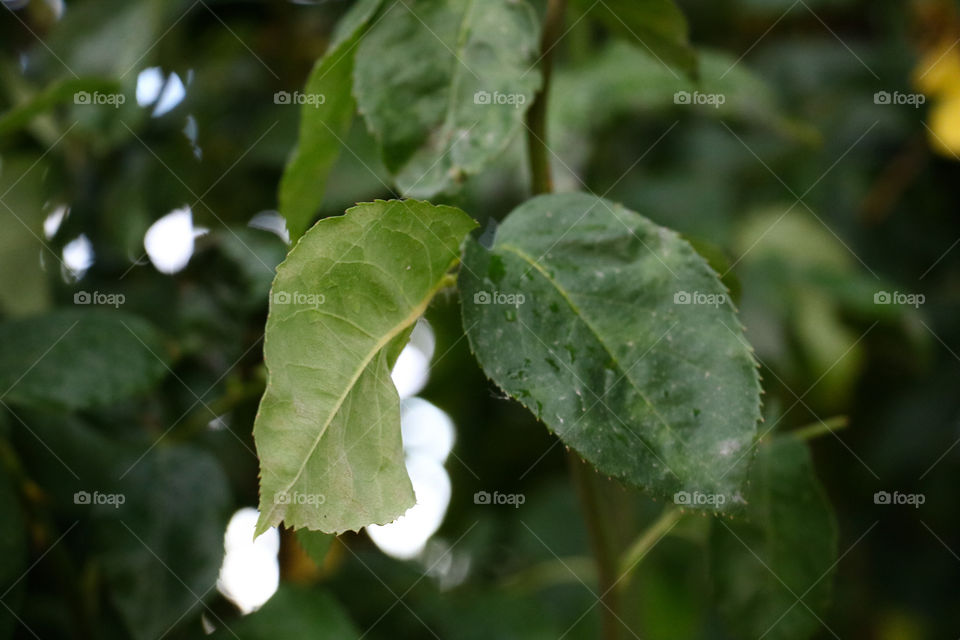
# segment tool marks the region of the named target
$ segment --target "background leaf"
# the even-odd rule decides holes
[[[0,393],[5,402],[43,407],[52,406],[73,409],[102,406],[148,389],[167,373],[165,348],[157,332],[143,319],[121,311],[90,310],[61,310],[47,315],[8,322],[0,325],[0,344],[5,345],[0,355]]]
[[[284,520],[292,528],[306,527],[333,533],[393,521],[415,502],[405,469],[400,438],[399,399],[388,369],[413,326],[440,287],[448,270],[460,261],[459,246],[475,222],[460,210],[416,201],[379,201],[359,205],[340,217],[327,218],[315,225],[277,270],[266,331],[264,354],[270,377],[253,430],[261,463],[260,518],[257,533]]]
[[[580,11],[585,11],[587,16],[599,20],[613,33],[622,38],[651,58],[666,71],[676,76],[675,70],[692,77],[697,73],[697,56],[688,39],[689,28],[685,17],[673,0],[606,0],[597,4],[589,0],[578,0],[575,4]]]
[[[460,276],[463,322],[472,348],[488,377],[528,408],[568,445],[602,472],[666,496],[682,491],[724,495],[731,503],[744,478],[759,414],[759,382],[753,359],[725,289],[701,257],[679,236],[614,203],[584,194],[564,194],[536,197],[512,212],[498,229],[491,250],[469,242]],[[690,297],[711,296],[715,303],[702,304]]]
[[[425,197],[453,189],[466,175],[476,174],[505,149],[511,137],[522,128],[522,118],[541,82],[536,68],[539,28],[532,8],[523,0],[418,0],[393,4],[367,34],[358,48],[354,83],[358,104],[369,128],[381,144],[385,165],[395,176],[398,188],[408,196]],[[499,95],[507,103],[496,104]]]
[[[316,638],[335,640],[355,640],[362,637],[338,602],[325,592],[283,585],[263,608],[237,621],[229,621],[226,628],[219,629],[212,637],[216,640],[227,640],[231,638],[243,640],[271,640],[280,637],[290,640],[312,640]]]
[[[710,544],[711,572],[714,597],[725,624],[740,638],[762,637],[774,640],[800,640],[811,636],[819,627],[832,593],[833,566],[837,553],[837,527],[832,511],[815,475],[806,444],[795,437],[786,435],[761,444],[752,470],[748,502],[743,518],[729,523],[721,519],[713,523]]]
[[[200,608],[203,600],[211,595],[223,556],[223,537],[230,501],[226,479],[216,461],[207,453],[190,447],[160,448],[133,466],[117,488],[125,500],[118,508],[107,504],[90,507],[97,515],[97,542],[101,550],[100,560],[112,600],[135,637],[144,639],[160,637],[183,620],[189,620],[188,612]]]
[[[295,243],[308,227],[323,202],[326,179],[338,156],[353,120],[355,105],[352,93],[352,79],[355,49],[365,31],[365,27],[380,5],[381,0],[360,0],[339,24],[341,34],[314,67],[302,92],[307,98],[323,96],[323,104],[318,104],[307,101],[300,107],[300,129],[297,146],[284,172],[280,185],[279,210],[286,220],[291,242]]]

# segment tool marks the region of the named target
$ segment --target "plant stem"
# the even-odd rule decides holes
[[[597,587],[602,608],[602,639],[607,640],[616,640],[619,633],[618,599],[617,582],[617,558],[608,524],[600,502],[600,489],[597,472],[575,454],[569,452],[568,459],[572,478],[577,489],[596,565]]]
[[[657,520],[652,523],[634,542],[623,554],[620,564],[623,585],[628,584],[632,572],[635,567],[656,544],[684,515],[680,510],[673,507],[667,507],[661,513]]]
[[[552,71],[553,53],[556,45],[561,37],[567,0],[548,0],[541,42],[541,50],[540,67],[543,81],[542,86],[526,115],[528,135],[528,157],[531,174],[532,190],[534,194],[551,193],[553,187],[547,143],[547,107]]]
[[[596,471],[571,452],[568,457],[572,478],[578,492],[593,552],[602,609],[602,639],[607,640],[617,640],[619,629],[616,555],[600,502],[600,490]],[[566,4],[566,0],[548,0],[541,42],[540,67],[543,81],[542,86],[526,116],[528,135],[528,158],[531,175],[531,187],[534,194],[552,193],[553,186],[547,141],[547,109],[552,71],[553,52],[562,34]]]
[[[826,434],[831,433],[846,428],[850,422],[846,416],[837,416],[823,421],[818,421],[785,433],[784,435],[789,435],[804,440],[810,440]]]

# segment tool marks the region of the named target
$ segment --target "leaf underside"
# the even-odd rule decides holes
[[[378,201],[351,208],[345,215],[321,220],[303,237],[280,266],[273,285],[263,353],[270,377],[255,423],[254,434],[261,463],[260,512],[257,534],[283,521],[292,528],[304,527],[334,533],[393,521],[414,503],[413,491],[405,469],[401,445],[399,399],[390,377],[390,366],[451,267],[459,263],[461,242],[476,223],[459,209],[416,201]]]
[[[472,349],[489,378],[529,409],[567,444],[601,472],[667,497],[679,491],[724,494],[727,505],[738,501],[759,416],[759,383],[755,363],[724,287],[704,260],[678,235],[619,205],[584,193],[540,196],[515,209],[499,228],[490,250],[473,241],[468,242],[459,278],[464,324]],[[675,295],[726,296],[719,304],[676,304]]]

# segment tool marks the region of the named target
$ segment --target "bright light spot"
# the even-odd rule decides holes
[[[402,404],[401,428],[404,451],[409,455],[425,455],[442,464],[451,452],[455,438],[455,429],[453,421],[445,412],[429,402],[420,398],[415,397],[405,399]]]
[[[410,343],[403,349],[394,366],[392,373],[392,379],[401,398],[408,398],[420,392],[425,386],[429,378],[430,361],[435,348],[435,339],[432,329],[426,320],[421,319],[415,327],[411,335]]]
[[[457,553],[447,541],[440,539],[431,539],[427,544],[420,560],[426,568],[426,574],[435,579],[441,591],[449,590],[463,583],[468,577],[472,562],[469,552]]]
[[[195,117],[190,113],[186,118],[186,122],[183,131],[184,134],[190,142],[194,155],[198,160],[202,159],[202,148],[197,144],[198,136],[198,125]]]
[[[82,234],[68,243],[64,246],[62,255],[63,263],[65,268],[64,277],[76,280],[82,278],[85,273],[94,262],[94,253],[92,244],[86,235]]]
[[[163,273],[172,274],[182,270],[188,263],[194,251],[194,238],[204,234],[208,230],[200,228],[194,228],[192,218],[192,211],[188,206],[175,210],[164,216],[152,224],[145,234],[144,241],[145,250],[157,270]]]
[[[46,0],[47,5],[49,6],[51,10],[54,15],[54,19],[59,20],[62,16],[64,12],[65,6],[63,0]]]
[[[428,360],[432,359],[434,354],[436,341],[434,332],[427,319],[421,318],[415,326],[411,334],[410,342],[422,351]]]
[[[262,211],[253,216],[247,225],[253,228],[269,232],[276,235],[289,245],[290,243],[289,233],[286,226],[286,220],[277,211]]]
[[[158,99],[152,115],[154,117],[158,117],[163,115],[175,108],[184,98],[186,94],[185,86],[177,73],[171,73],[168,78]]]
[[[409,343],[402,351],[395,364],[391,376],[400,397],[405,398],[413,396],[424,388],[428,379],[429,361],[425,354],[418,348]]]
[[[407,471],[411,479],[416,497],[416,504],[394,522],[386,525],[371,525],[366,528],[368,534],[373,541],[384,553],[398,559],[413,559],[423,551],[428,540],[441,525],[451,498],[451,487],[450,480],[442,464],[426,455],[418,454],[408,456],[406,462]]]
[[[163,87],[164,81],[163,71],[159,67],[150,67],[142,71],[138,74],[136,91],[136,99],[139,106],[144,107],[151,105],[157,100]]]
[[[45,219],[43,225],[44,233],[47,239],[51,239],[57,232],[66,216],[69,212],[69,206],[62,205],[55,208]]]
[[[280,543],[279,532],[273,527],[253,541],[253,536],[258,513],[254,508],[246,507],[236,512],[229,522],[224,538],[225,554],[217,584],[218,590],[245,614],[251,613],[267,602],[279,586],[279,564],[277,559]]]

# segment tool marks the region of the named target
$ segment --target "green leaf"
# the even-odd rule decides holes
[[[301,529],[296,532],[297,541],[314,563],[319,567],[323,566],[327,555],[334,540],[335,536],[316,531],[311,531],[307,529]]]
[[[467,176],[478,173],[506,148],[512,135],[521,129],[523,116],[542,80],[536,68],[539,28],[533,9],[523,0],[420,0],[393,4],[381,20],[372,27],[358,49],[354,85],[359,107],[371,131],[381,144],[385,165],[395,176],[401,192],[415,197],[427,197],[452,189]]]
[[[399,399],[390,377],[390,366],[415,323],[444,282],[447,272],[460,261],[459,246],[476,223],[459,209],[416,201],[378,201],[351,208],[344,216],[322,219],[302,238],[279,268],[273,286],[263,354],[270,378],[255,423],[254,434],[261,463],[260,512],[257,534],[284,520],[288,526],[335,533],[393,521],[415,502],[401,447]]]
[[[342,20],[338,34],[327,53],[316,63],[307,81],[303,92],[306,97],[323,96],[322,105],[316,100],[307,100],[300,109],[300,129],[298,143],[281,179],[279,195],[279,210],[286,220],[291,242],[295,242],[305,232],[323,201],[327,177],[339,154],[342,141],[347,135],[353,118],[355,106],[351,91],[355,48],[363,36],[367,23],[379,7],[381,0],[360,0]]]
[[[0,396],[6,402],[45,408],[51,406],[68,409],[79,409],[103,406],[148,389],[167,373],[165,348],[156,330],[143,319],[122,311],[97,309],[88,311],[69,310],[0,324],[0,344],[5,345],[0,355]]]
[[[342,640],[359,639],[361,635],[339,603],[325,592],[282,585],[261,609],[236,621],[230,621],[227,627],[218,630],[212,637],[216,640],[240,639],[245,640],[273,640],[277,638],[288,640],[312,640],[316,638],[328,638],[332,640]]]
[[[230,503],[227,480],[217,462],[206,452],[186,447],[157,449],[135,465],[116,488],[124,498],[119,506],[104,504],[90,507],[96,518],[96,540],[101,551],[98,555],[113,603],[136,638],[158,638],[181,621],[191,620],[187,613],[202,608],[199,600],[213,591],[223,556],[223,540]]]
[[[607,0],[598,4],[590,0],[578,0],[579,8],[600,21],[615,34],[623,38],[650,57],[669,73],[675,76],[674,69],[691,77],[695,77],[697,70],[697,55],[689,43],[689,29],[686,18],[673,0]]]
[[[86,77],[84,78],[66,78],[55,82],[42,91],[31,96],[26,100],[0,115],[0,135],[7,135],[26,126],[37,116],[62,103],[72,102],[78,92],[88,92],[117,93],[120,89],[119,83],[105,78]]]
[[[574,153],[593,132],[607,126],[619,116],[650,110],[690,113],[723,120],[732,119],[752,127],[762,127],[810,144],[819,140],[819,133],[806,123],[790,118],[779,105],[776,94],[764,80],[752,72],[747,65],[726,53],[710,50],[699,50],[698,80],[676,74],[655,59],[620,39],[608,43],[600,53],[586,64],[569,69],[558,69],[551,92],[550,115],[551,130],[556,132],[561,147],[570,147]],[[723,95],[722,104],[677,104],[678,92]],[[570,140],[576,132],[583,132],[574,139]]]
[[[5,317],[21,317],[40,313],[48,307],[50,302],[50,277],[37,256],[39,251],[43,252],[43,260],[55,264],[59,256],[52,250],[46,250],[38,239],[43,237],[44,203],[50,196],[44,185],[44,178],[51,166],[42,155],[30,155],[5,152],[0,159],[0,193],[4,194],[0,208],[0,264],[0,273],[17,275],[0,279],[0,312]],[[0,397],[6,389],[0,390]]]
[[[744,478],[759,415],[759,383],[754,361],[726,290],[704,260],[678,235],[619,205],[584,193],[535,197],[512,212],[501,225],[490,250],[470,241],[459,277],[464,326],[475,354],[489,378],[529,409],[567,444],[601,472],[665,496],[681,491],[723,494],[732,502]]]
[[[713,590],[719,612],[731,631],[739,637],[754,638],[762,636],[771,640],[802,640],[818,629],[832,593],[832,569],[837,553],[837,528],[830,506],[816,478],[806,444],[790,435],[775,438],[761,445],[753,467],[744,520],[713,522],[710,545]]]

